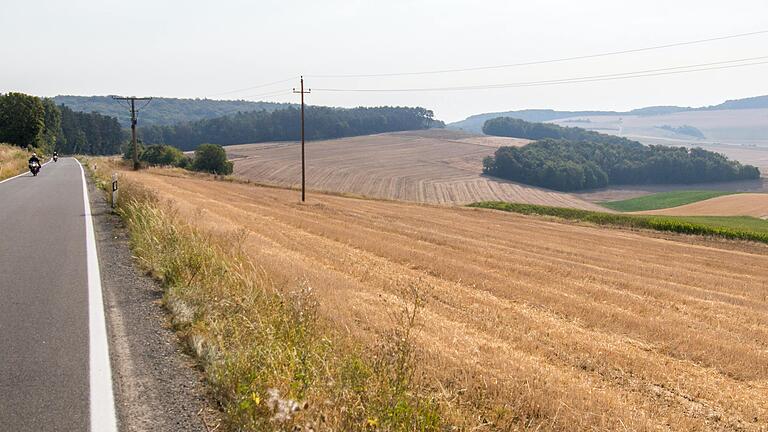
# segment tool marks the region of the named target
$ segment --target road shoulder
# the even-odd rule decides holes
[[[96,189],[89,177],[88,186],[104,292],[115,398],[120,431],[187,432],[207,431],[203,419],[211,410],[200,372],[195,367],[195,361],[184,352],[180,342],[171,329],[169,316],[161,303],[163,292],[155,281],[141,272],[136,266],[128,245],[128,233],[119,217],[113,214],[101,191]]]

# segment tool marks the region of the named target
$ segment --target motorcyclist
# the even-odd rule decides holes
[[[37,163],[40,167],[41,165],[40,159],[37,157],[36,153],[33,152],[32,156],[29,158],[28,163],[30,165],[34,164],[32,163]]]
[[[53,156],[52,156],[54,160],[57,160],[58,159],[58,155],[57,151],[54,151],[53,154]]]

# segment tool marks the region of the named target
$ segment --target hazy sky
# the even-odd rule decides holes
[[[613,0],[465,1],[447,0],[327,1],[269,0],[254,1],[100,0],[0,0],[0,92],[19,91],[44,96],[63,94],[88,95],[120,94],[143,96],[238,98],[296,102],[299,98],[288,93],[294,82],[226,94],[222,93],[305,74],[309,88],[399,88],[456,86],[535,81],[626,72],[715,62],[768,55],[768,34],[675,48],[594,59],[485,71],[417,76],[330,79],[310,76],[328,74],[376,74],[486,66],[575,56],[679,42],[768,29],[768,0]],[[454,121],[475,113],[528,108],[583,109],[627,109],[650,105],[710,105],[729,99],[768,94],[768,64],[750,67],[614,81],[488,90],[390,93],[354,93],[314,92],[306,98],[308,103],[333,106],[418,105],[433,109],[439,119]],[[281,90],[286,94],[266,97],[248,97]]]

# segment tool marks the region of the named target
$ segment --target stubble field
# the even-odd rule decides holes
[[[333,140],[307,142],[306,147],[307,169],[307,188],[316,190],[345,193],[385,199],[438,204],[466,204],[479,201],[496,200],[596,210],[601,208],[573,195],[515,183],[482,175],[482,158],[491,155],[500,145],[517,146],[526,144],[528,140],[473,135],[448,130],[428,130],[374,135]],[[235,162],[235,175],[262,183],[294,187],[299,186],[301,177],[300,149],[297,143],[267,143],[230,146],[225,147],[230,159]]]
[[[745,193],[741,194],[729,195],[709,199],[671,208],[638,212],[638,214],[646,214],[678,216],[751,216],[763,219],[768,219],[768,193]]]
[[[444,207],[311,194],[306,204],[299,204],[296,191],[211,181],[154,171],[125,174],[175,203],[181,215],[200,226],[217,231],[243,230],[247,235],[243,248],[270,278],[289,289],[309,285],[319,300],[321,316],[363,341],[392,325],[388,312],[407,301],[402,295],[406,288],[417,286],[425,300],[417,339],[423,367],[445,398],[479,405],[485,430],[534,428],[544,430],[762,430],[768,427],[768,260],[768,248],[761,245],[591,227],[488,210]]]

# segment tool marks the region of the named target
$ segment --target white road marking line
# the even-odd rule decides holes
[[[91,210],[89,202],[86,178],[82,164],[75,159],[80,167],[82,177],[86,232],[88,287],[89,307],[89,365],[90,397],[90,432],[117,432],[117,424],[113,392],[109,350],[99,265]]]
[[[8,178],[4,180],[0,181],[0,184],[14,179],[22,176],[29,173],[28,170],[27,170],[15,176]],[[49,161],[41,165],[41,168],[51,162]]]

